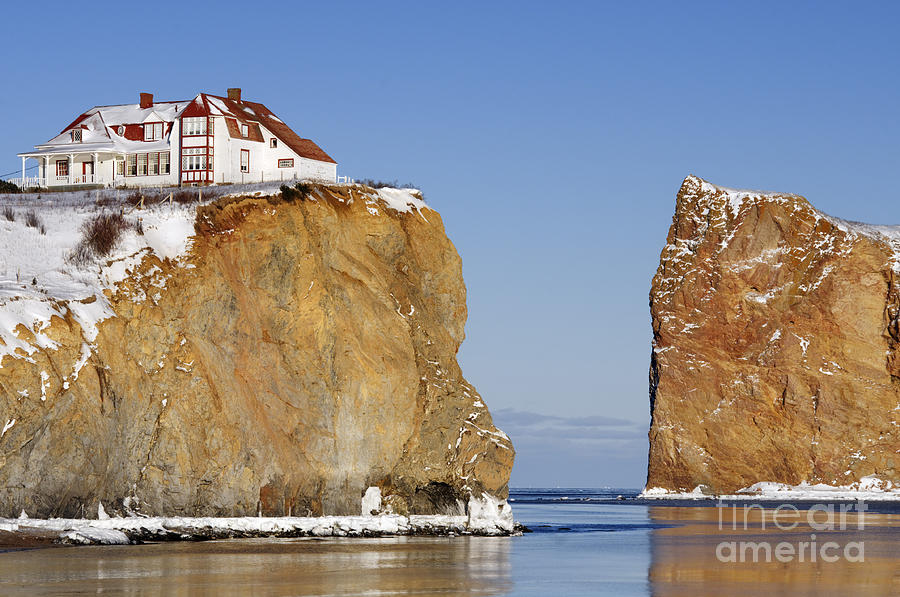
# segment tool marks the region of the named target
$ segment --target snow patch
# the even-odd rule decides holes
[[[382,495],[379,487],[368,487],[362,498],[361,503],[362,516],[369,516],[374,515],[381,511],[382,505]]]
[[[890,480],[883,480],[871,474],[851,484],[840,486],[803,482],[795,486],[774,482],[759,482],[739,490],[734,494],[715,495],[701,492],[699,487],[690,492],[683,492],[657,487],[645,488],[638,497],[644,499],[694,500],[699,499],[745,500],[749,497],[755,500],[825,501],[838,500],[900,501],[900,487],[895,487]]]
[[[513,517],[511,508],[506,500],[502,500],[483,492],[480,497],[470,496],[468,503],[468,526],[469,530],[491,535],[496,534],[507,534],[512,532],[514,527]]]

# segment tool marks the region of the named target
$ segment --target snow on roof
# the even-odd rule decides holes
[[[158,102],[147,108],[143,108],[138,104],[130,104],[93,107],[79,116],[58,135],[44,144],[35,146],[36,151],[19,154],[30,157],[59,152],[59,145],[72,146],[71,130],[82,129],[82,142],[76,146],[78,152],[104,151],[122,153],[138,151],[154,151],[168,149],[168,141],[151,145],[143,141],[130,141],[117,134],[117,127],[142,124],[148,122],[172,122],[182,116],[190,106],[192,115],[208,113],[214,116],[231,117],[245,123],[255,123],[261,125],[301,157],[331,163],[337,163],[312,140],[301,137],[261,103],[234,100],[201,92],[191,100]]]
[[[244,122],[255,122],[260,124],[288,146],[300,157],[331,163],[337,163],[312,140],[301,137],[282,121],[273,114],[264,104],[243,100],[239,102],[231,99],[207,94],[201,94],[207,101],[211,108],[216,108],[214,113],[232,117]]]

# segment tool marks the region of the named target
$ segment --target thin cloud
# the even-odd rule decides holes
[[[562,417],[512,409],[499,409],[492,414],[495,424],[509,434],[513,441],[527,439],[578,441],[601,441],[646,440],[647,425],[624,419],[599,415],[583,417]]]

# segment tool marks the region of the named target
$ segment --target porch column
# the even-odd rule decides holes
[[[43,184],[38,186],[48,187],[49,185],[48,179],[50,175],[49,171],[50,164],[50,160],[49,156],[44,156],[43,161],[44,165],[43,180]]]
[[[98,173],[99,160],[98,158],[99,154],[96,152],[92,154],[93,163],[92,168],[93,183],[99,183],[100,179]]]
[[[25,175],[26,177],[26,160],[27,158],[23,156],[22,159],[22,174],[21,187],[24,189],[26,186]]]
[[[68,184],[73,184],[73,180],[74,160],[74,154],[70,154],[67,156],[68,170]]]

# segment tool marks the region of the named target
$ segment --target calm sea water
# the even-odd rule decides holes
[[[619,501],[618,496],[633,498],[637,491],[621,489],[515,490],[511,496],[516,518],[534,531],[514,538],[430,538],[246,540],[97,547],[57,547],[0,553],[0,595],[112,594],[149,595],[639,595],[669,596],[724,595],[900,595],[900,505],[872,505],[860,530],[851,515],[848,529],[816,532],[819,544],[831,539],[837,544],[864,543],[864,561],[721,562],[715,552],[722,541],[795,542],[809,540],[811,528],[801,525],[788,532],[762,526],[767,513],[751,508],[747,528],[732,528],[731,513],[716,508],[695,503]]]

